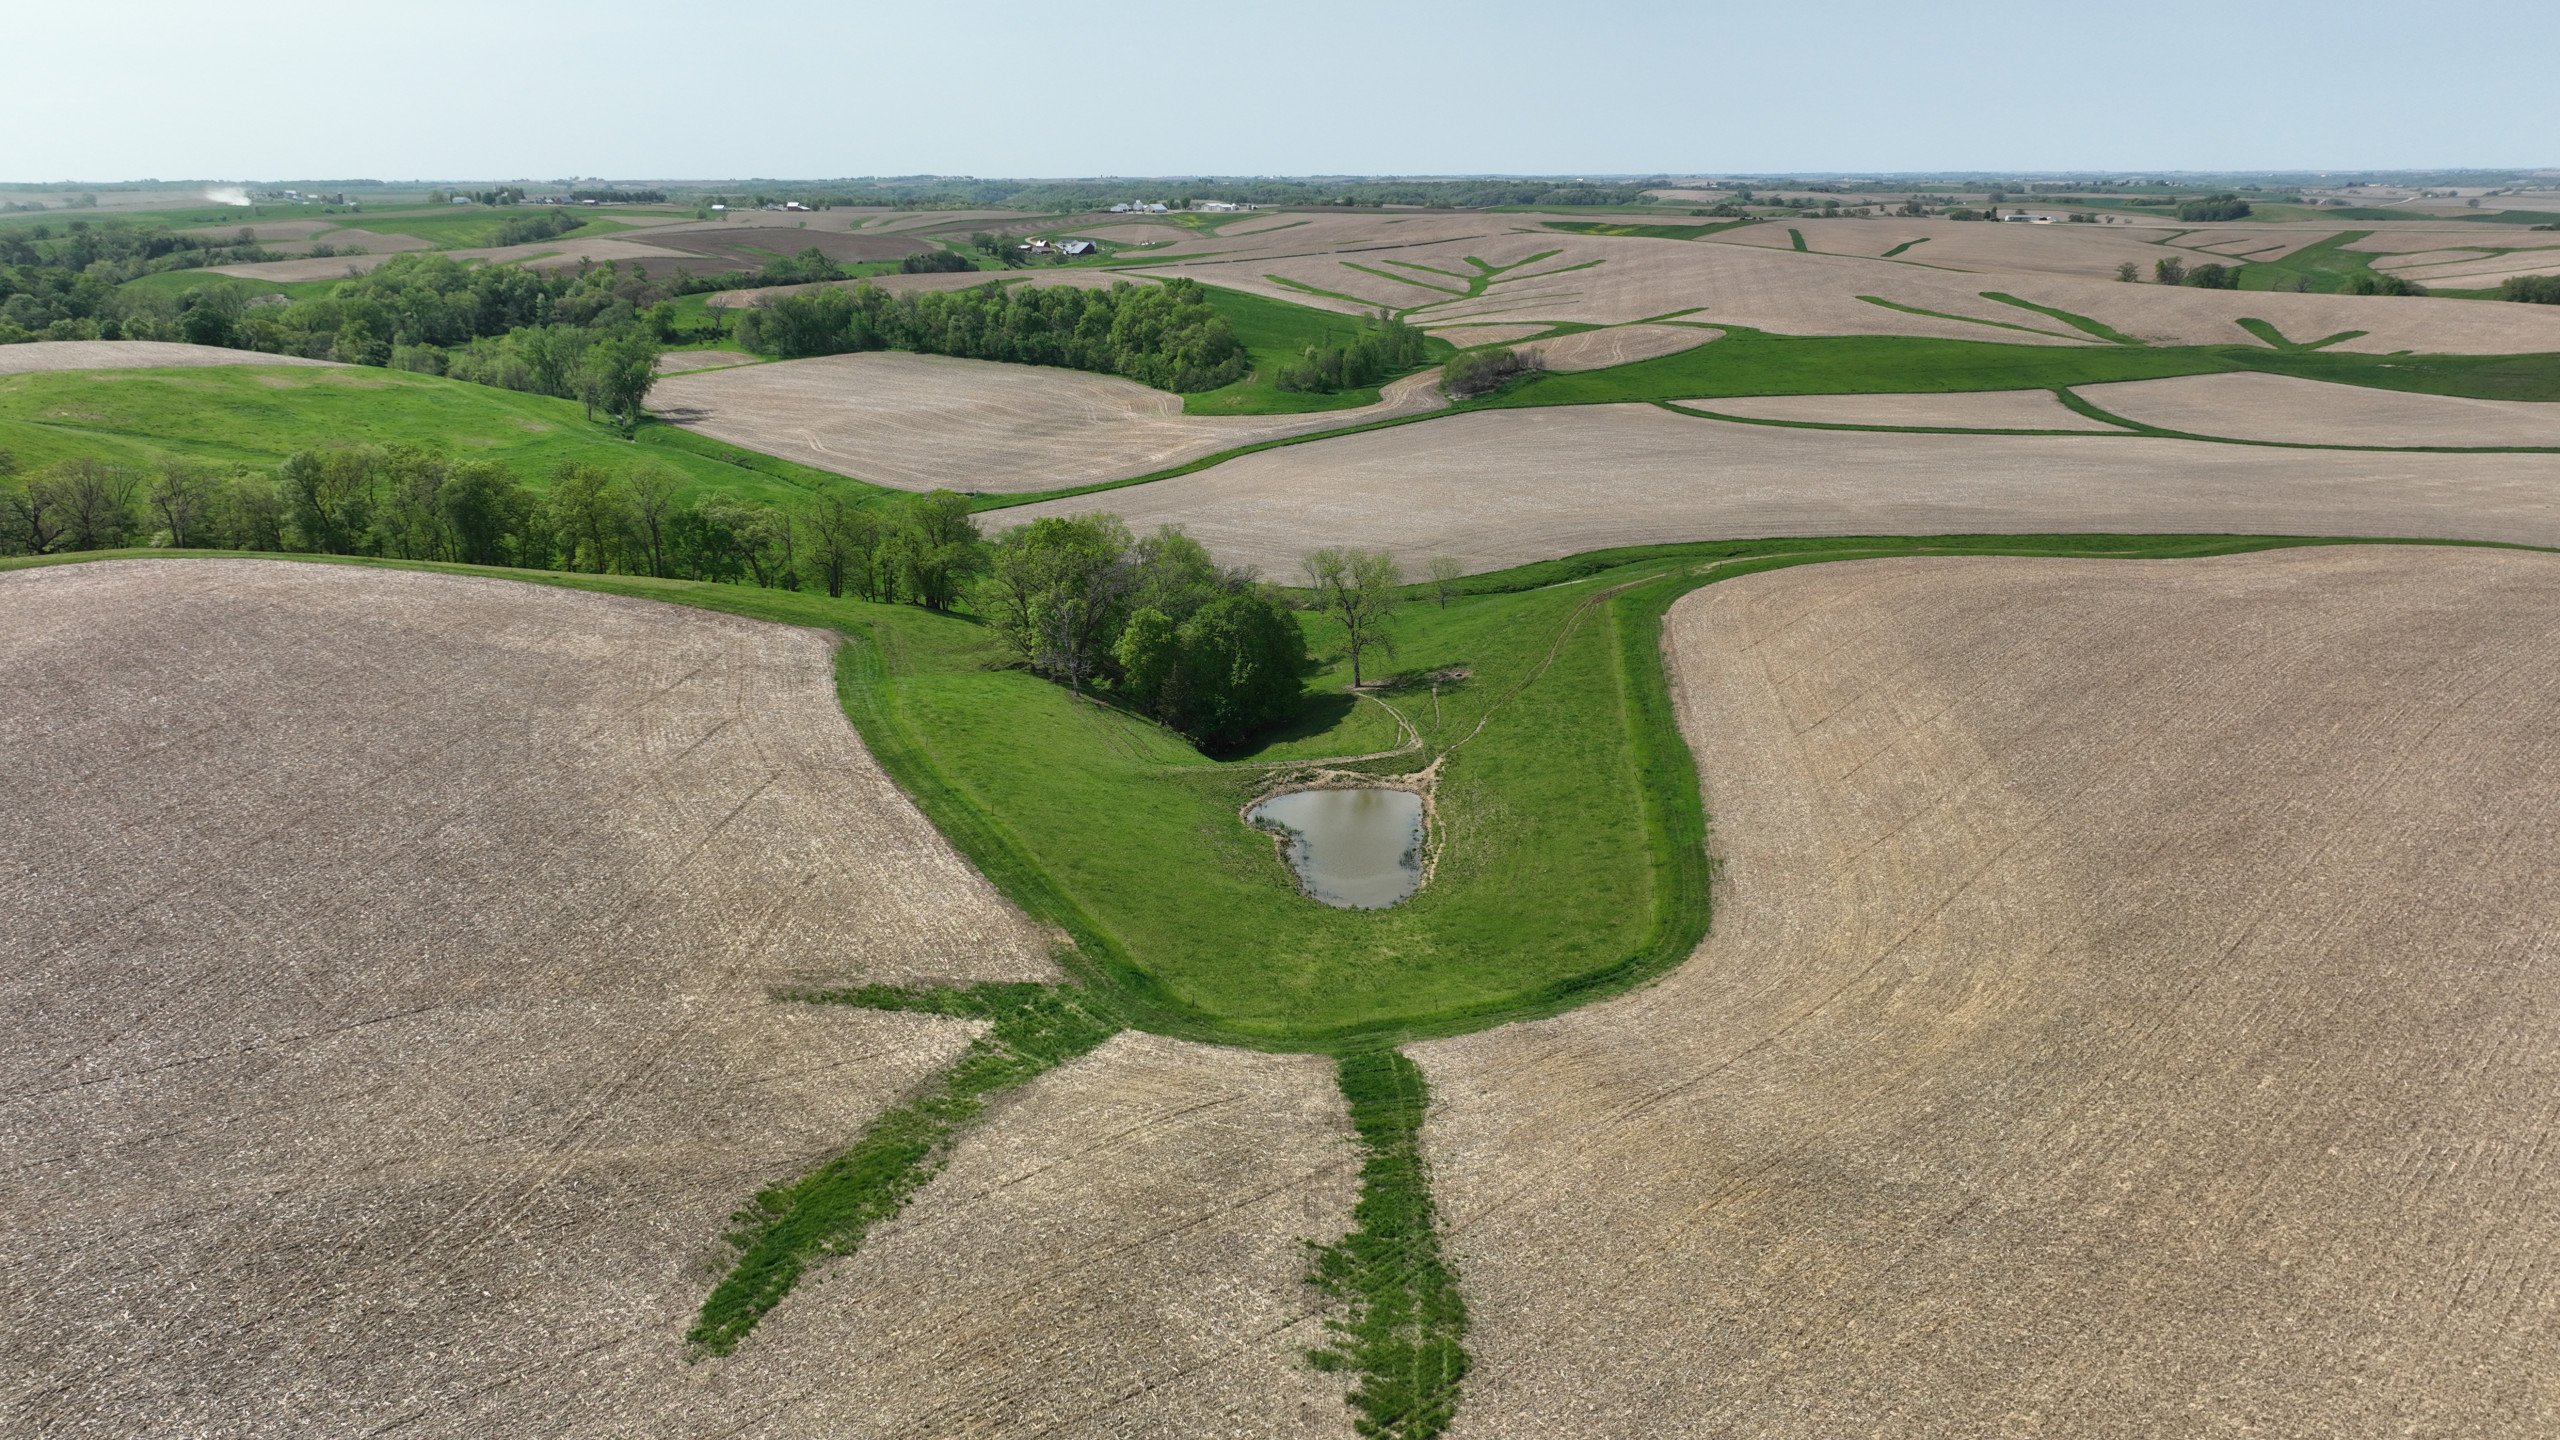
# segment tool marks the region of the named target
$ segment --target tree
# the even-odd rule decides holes
[[[2498,299],[2514,302],[2542,304],[2560,304],[2560,275],[2513,276],[2502,282],[2498,292]]]
[[[437,502],[454,559],[467,563],[489,565],[545,561],[549,556],[531,554],[523,530],[540,509],[531,493],[505,466],[488,460],[454,465],[439,488]]]
[[[297,451],[287,457],[278,472],[288,522],[301,548],[332,554],[356,554],[370,527],[379,476],[386,457],[380,448],[347,447],[338,449]]]
[[[1446,556],[1435,556],[1428,563],[1428,574],[1439,608],[1444,609],[1457,592],[1457,583],[1462,573],[1462,566],[1455,558]]]
[[[1352,687],[1362,686],[1362,657],[1371,650],[1393,655],[1393,644],[1384,627],[1397,601],[1402,576],[1391,554],[1326,547],[1306,555],[1301,563],[1313,593],[1313,607],[1342,625],[1353,672]]]
[[[649,575],[664,578],[668,572],[668,524],[679,477],[665,467],[653,464],[642,467],[631,475],[626,492],[628,507],[629,530],[647,561]]]
[[[2115,277],[2118,281],[2126,283],[2135,283],[2138,279],[2138,272],[2136,264],[2132,261],[2124,261],[2119,264],[2115,273]]]
[[[1447,362],[1443,370],[1443,387],[1453,396],[1461,399],[1477,397],[1498,390],[1516,378],[1538,374],[1544,370],[1544,361],[1538,351],[1491,348],[1462,351]]]
[[[142,483],[138,472],[91,457],[78,457],[61,462],[36,476],[29,489],[50,491],[53,505],[61,520],[62,548],[78,551],[114,548],[130,543],[138,529],[137,498]]]
[[[149,490],[148,501],[167,535],[167,544],[176,549],[207,543],[204,534],[218,494],[218,482],[210,468],[193,462],[173,459],[162,464]]]
[[[1128,616],[1128,598],[1136,584],[1128,529],[1114,516],[1050,517],[1011,529],[990,548],[987,580],[980,588],[980,606],[999,633],[1036,671],[1064,681],[1079,695],[1110,651]]]
[[[570,461],[555,468],[546,504],[551,524],[560,546],[564,568],[604,574],[619,555],[624,503],[617,484],[608,472],[590,463]]]
[[[2155,262],[2154,269],[2156,283],[2167,285],[2178,285],[2183,283],[2186,273],[2185,265],[2182,260],[2176,257],[2165,257]]]
[[[646,397],[654,385],[661,350],[645,335],[633,333],[602,341],[590,349],[586,366],[595,378],[598,405],[628,435],[638,427]]]
[[[918,604],[937,611],[950,610],[972,578],[984,569],[986,545],[969,519],[967,499],[945,488],[907,499],[900,508],[889,551],[899,587]]]
[[[872,589],[873,557],[880,543],[880,520],[845,486],[828,486],[802,513],[808,534],[810,557],[829,598],[842,598],[850,589],[868,599]]]
[[[1176,633],[1174,651],[1178,675],[1173,684],[1177,705],[1169,720],[1178,730],[1212,746],[1230,746],[1288,717],[1296,709],[1308,661],[1304,633],[1295,614],[1256,588],[1226,594],[1203,605]]]

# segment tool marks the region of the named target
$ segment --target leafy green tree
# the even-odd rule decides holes
[[[804,510],[802,517],[809,541],[807,549],[811,564],[830,598],[843,598],[849,591],[867,599],[875,597],[875,556],[883,538],[880,520],[847,486],[831,486],[821,491]]]
[[[593,463],[571,461],[555,468],[546,502],[551,529],[559,545],[564,568],[601,574],[611,569],[620,558],[626,502],[618,482],[606,471]]]
[[[2186,275],[2186,268],[2182,259],[2172,256],[2157,260],[2153,266],[2156,283],[2167,285],[2178,285],[2184,282]]]
[[[627,528],[637,554],[645,558],[648,574],[658,578],[669,575],[669,523],[679,482],[677,475],[662,465],[650,464],[642,466],[631,475],[627,488]]]
[[[1128,598],[1136,583],[1129,532],[1115,516],[1048,517],[1010,530],[989,548],[988,576],[979,588],[980,607],[1006,642],[1038,672],[1064,681],[1079,695],[1096,673],[1128,615]]]
[[[1356,689],[1363,683],[1363,656],[1373,652],[1393,655],[1393,641],[1386,628],[1403,580],[1396,562],[1388,552],[1327,548],[1308,553],[1301,564],[1313,595],[1312,606],[1342,625]]]
[[[532,492],[507,467],[489,460],[453,465],[438,490],[437,503],[454,559],[471,564],[545,564],[550,560],[548,541],[537,543],[528,533],[541,507]]]
[[[1177,630],[1174,648],[1178,676],[1170,720],[1176,729],[1213,747],[1231,746],[1287,718],[1297,708],[1309,660],[1303,630],[1295,613],[1257,589],[1247,589],[1211,599]]]
[[[335,554],[359,554],[371,523],[386,452],[377,447],[343,447],[324,450],[301,450],[288,456],[277,473],[292,539],[302,549]]]
[[[208,535],[220,496],[220,479],[209,465],[174,458],[163,463],[149,487],[147,500],[172,549],[210,544]]]
[[[945,489],[910,498],[899,507],[889,549],[900,590],[918,604],[937,611],[949,611],[986,564],[986,545],[969,519],[968,501],[956,493]]]

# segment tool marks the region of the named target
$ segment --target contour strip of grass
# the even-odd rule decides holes
[[[1338,1079],[1363,1150],[1361,1193],[1353,1211],[1354,1230],[1335,1243],[1314,1247],[1308,1280],[1337,1306],[1326,1344],[1309,1352],[1309,1361],[1326,1372],[1349,1371],[1358,1377],[1349,1397],[1357,1434],[1389,1440],[1430,1440],[1444,1432],[1455,1416],[1470,1358],[1463,1346],[1469,1319],[1454,1271],[1443,1256],[1419,1135],[1428,1105],[1428,1085],[1418,1065],[1392,1049],[1343,1055],[1337,1062]]]
[[[1981,292],[1983,298],[2054,318],[2087,334],[2114,344],[2132,347],[2146,347],[2148,342],[2123,333],[2096,319],[2024,299],[2004,292]]]
[[[1930,237],[1923,236],[1917,239],[1901,242],[1884,251],[1879,258],[1890,259],[1900,255],[1913,248],[1926,242]]]
[[[2236,325],[2261,339],[2271,347],[2281,351],[2301,353],[2320,350],[2370,333],[2363,330],[2347,330],[2310,342],[2295,342],[2284,336],[2271,322],[2256,317],[2243,317],[2235,321]]]
[[[1801,231],[1790,227],[1787,232],[1793,250],[1800,253],[1809,253],[1809,247]]]
[[[877,1115],[853,1145],[793,1182],[767,1188],[735,1215],[728,1239],[740,1254],[706,1299],[686,1339],[697,1355],[727,1355],[791,1291],[815,1259],[856,1252],[873,1226],[895,1216],[941,1168],[960,1132],[981,1115],[988,1099],[1097,1047],[1123,1026],[1080,988],[1030,984],[988,984],[959,989],[916,990],[885,986],[799,993],[785,998],[985,1020],[990,1027],[917,1098]]]
[[[2016,323],[1999,321],[1918,307],[1872,295],[1857,295],[1860,301],[1898,312],[1975,325],[2066,339],[2074,338],[2048,330]]]

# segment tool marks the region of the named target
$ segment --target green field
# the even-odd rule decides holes
[[[423,240],[438,249],[480,248],[496,244],[497,232],[510,220],[547,213],[548,207],[516,206],[498,208],[457,206],[449,209],[402,211],[380,214],[370,213],[347,220],[348,226],[382,234],[398,234]],[[576,211],[583,223],[558,235],[537,243],[593,237],[635,228],[607,215],[583,210]]]
[[[243,366],[164,370],[82,371],[0,376],[0,444],[30,469],[73,455],[97,455],[124,463],[149,464],[164,456],[271,467],[294,450],[349,442],[424,446],[461,458],[503,461],[538,489],[555,466],[566,461],[589,461],[619,474],[656,461],[682,474],[685,494],[717,493],[773,503],[796,498],[816,485],[848,483],[789,462],[737,449],[663,424],[643,425],[635,440],[623,440],[609,425],[588,421],[574,402],[420,375],[374,369]]]
[[[1245,380],[1214,390],[1184,395],[1184,412],[1195,415],[1291,414],[1355,408],[1376,403],[1380,397],[1377,386],[1327,393],[1293,392],[1280,389],[1274,379],[1282,367],[1296,361],[1308,346],[1351,339],[1362,326],[1352,317],[1239,291],[1203,286],[1209,305],[1228,321],[1253,358],[1254,373]],[[1433,364],[1455,353],[1455,347],[1435,337],[1428,342]]]
[[[164,293],[175,296],[203,290],[221,290],[233,292],[244,298],[272,295],[298,300],[324,297],[339,281],[335,279],[288,282],[277,282],[217,274],[199,268],[156,272],[124,283],[119,290]]]

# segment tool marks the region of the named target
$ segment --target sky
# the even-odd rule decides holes
[[[12,14],[0,108],[0,180],[733,178],[892,175],[1585,174],[2524,167],[2560,165],[2560,94],[2541,64],[2560,44],[2560,3],[2480,0],[2443,25],[2406,0],[2092,5],[2062,0],[1767,0],[1754,4],[1603,0],[1416,5],[1122,1],[981,6],[805,0],[224,1],[106,0]]]

